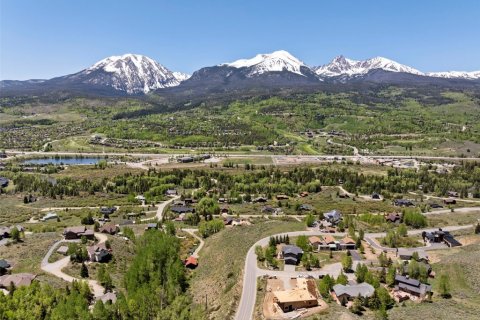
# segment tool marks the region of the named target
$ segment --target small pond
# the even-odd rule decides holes
[[[104,158],[93,157],[77,158],[63,158],[49,157],[51,158],[46,158],[30,159],[23,161],[22,164],[33,165],[45,165],[49,164],[58,165],[93,165],[97,163]]]

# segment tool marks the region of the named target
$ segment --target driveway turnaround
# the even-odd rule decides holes
[[[67,256],[53,263],[49,263],[48,261],[50,257],[53,253],[56,248],[62,243],[69,242],[79,242],[79,240],[63,240],[63,239],[56,242],[51,246],[49,250],[45,256],[42,260],[41,265],[42,270],[51,274],[68,282],[78,281],[82,281],[82,279],[78,279],[67,274],[62,271],[70,262],[70,258],[71,257]],[[98,298],[104,295],[104,287],[100,285],[97,281],[93,280],[87,280],[88,283],[92,291],[95,298]],[[95,237],[99,240],[99,244],[107,241],[108,237],[104,234],[99,233],[95,233]]]

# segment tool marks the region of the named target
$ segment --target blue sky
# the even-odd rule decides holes
[[[383,56],[414,67],[422,71],[480,70],[480,0],[393,0],[389,1],[371,0],[300,1],[264,0],[158,1],[84,0],[80,1],[56,0],[0,0],[0,79],[48,78],[76,72],[107,56],[134,53],[147,55],[174,71],[192,72],[200,68],[281,49],[287,50],[309,65],[321,65],[342,54],[353,59],[363,59],[375,56]]]

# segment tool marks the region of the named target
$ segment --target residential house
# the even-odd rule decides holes
[[[326,235],[322,236],[323,239],[321,244],[319,245],[318,250],[337,250],[337,241],[333,236],[329,235]]]
[[[148,223],[146,227],[145,226],[145,230],[151,230],[158,229],[157,223]]]
[[[279,200],[288,200],[289,198],[288,196],[283,194],[278,194],[280,195],[276,195],[276,199]]]
[[[286,290],[281,290],[273,291],[273,302],[284,312],[290,312],[294,310],[301,309],[318,306],[319,295],[316,288],[315,280],[302,278],[297,278],[297,284],[294,288]]]
[[[103,216],[108,218],[110,215],[114,213],[117,209],[116,207],[101,207],[100,210],[100,212]]]
[[[269,200],[265,197],[256,197],[258,198],[254,198],[252,201],[252,202],[257,203],[264,203],[268,201]]]
[[[178,215],[174,220],[174,221],[181,222],[185,220],[185,218],[186,214],[184,213],[182,213]]]
[[[186,157],[181,157],[177,159],[177,162],[182,163],[189,163],[194,162],[194,158],[189,156],[184,156]]]
[[[144,201],[145,203],[146,198],[142,195],[138,195],[134,198],[137,200],[143,203]]]
[[[107,262],[111,257],[111,252],[110,250],[106,248],[105,243],[101,243],[101,244],[90,246],[87,247],[88,256],[90,261],[95,262]]]
[[[301,258],[303,254],[303,250],[300,248],[294,245],[286,245],[282,247],[282,256],[284,260],[285,264],[297,265],[301,259]]]
[[[271,206],[267,205],[268,206],[264,206],[261,211],[263,213],[270,214],[274,215],[279,214],[283,211],[282,210],[281,208],[275,208]]]
[[[192,198],[185,198],[184,201],[186,205],[190,205],[191,204],[196,203],[196,200]]]
[[[380,194],[375,192],[375,194],[374,192],[371,196],[371,198],[376,200],[380,200],[381,198]]]
[[[84,226],[76,226],[78,227],[73,227],[65,228],[63,233],[64,237],[66,240],[79,239],[83,237],[83,236],[89,239],[93,240],[94,238],[94,231],[90,229],[88,229]]]
[[[99,232],[102,233],[113,235],[119,232],[119,227],[116,225],[112,223],[107,223],[105,224],[99,228]]]
[[[186,268],[193,269],[195,269],[198,265],[198,259],[192,255],[187,258],[184,263]]]
[[[233,219],[234,221],[233,217],[228,216],[224,218],[224,225],[232,225]]]
[[[5,238],[9,238],[13,229],[16,228],[19,232],[23,232],[24,230],[24,228],[22,226],[18,225],[16,226],[12,226],[8,227],[6,226],[0,227],[0,239]]]
[[[0,188],[6,188],[9,184],[9,179],[8,179],[4,177],[0,177]]]
[[[406,207],[414,206],[414,204],[411,200],[405,199],[395,199],[393,202],[393,203],[395,206]]]
[[[0,276],[0,288],[3,288],[8,289],[12,282],[15,287],[25,286],[29,286],[36,277],[36,275],[27,273],[19,273],[15,274],[12,274]]]
[[[352,239],[349,237],[344,237],[340,242],[340,249],[343,250],[355,250],[356,248],[356,242]]]
[[[401,215],[398,213],[390,213],[384,217],[387,222],[396,223],[396,224],[400,223],[401,219]]]
[[[192,212],[195,212],[195,209],[193,207],[185,206],[173,206],[169,209],[173,212],[177,214]]]
[[[320,250],[319,247],[323,242],[323,240],[316,236],[312,236],[308,238],[309,243],[312,247],[314,251],[318,251]]]
[[[305,191],[303,192],[302,192],[298,195],[301,197],[306,197],[310,194],[309,193]]]
[[[313,210],[313,206],[309,204],[302,204],[300,205],[298,210],[301,211],[309,211]]]
[[[459,197],[459,193],[454,191],[448,191],[447,194],[448,197],[453,197],[457,198]]]
[[[448,246],[451,247],[455,247],[463,245],[455,239],[453,235],[451,235],[449,231],[444,231],[440,228],[439,230],[436,230],[432,232],[426,232],[422,233],[422,234],[424,241],[428,241],[430,243],[444,243]]]
[[[112,304],[116,303],[117,299],[117,297],[115,293],[113,292],[108,292],[98,298],[99,299],[105,304],[109,303]]]
[[[0,276],[6,274],[11,266],[9,262],[4,259],[1,259],[0,262]]]
[[[422,299],[428,294],[431,293],[431,285],[422,283],[418,280],[407,277],[409,276],[395,275],[395,286],[394,290],[398,291],[402,291]]]
[[[47,221],[51,220],[55,220],[55,221],[59,219],[58,214],[53,212],[48,212],[45,216],[40,219],[40,221],[44,222]]]
[[[221,214],[228,214],[229,210],[229,208],[227,207],[222,207],[220,211]]]
[[[68,251],[68,247],[66,246],[61,246],[55,251],[58,253],[63,255],[67,255]]]
[[[177,195],[178,193],[176,189],[168,189],[167,191],[166,189],[165,195],[168,196],[172,197]]]
[[[411,249],[400,248],[398,249],[397,250],[397,256],[402,260],[408,261],[412,259],[413,255],[414,252],[416,252],[418,256],[418,261],[428,262],[429,260],[428,256],[425,251],[421,250],[415,251],[411,250]]]
[[[333,286],[333,295],[338,304],[345,305],[350,301],[351,301],[357,297],[369,298],[373,295],[375,290],[373,286],[365,282],[360,284],[352,285],[347,285],[337,284]]]
[[[337,210],[332,210],[332,211],[325,213],[324,214],[324,219],[328,222],[334,225],[338,224],[342,218],[342,214]]]
[[[456,203],[456,199],[452,198],[447,198],[449,199],[444,199],[443,201],[445,205],[455,205]]]

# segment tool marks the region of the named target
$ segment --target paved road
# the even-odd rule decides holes
[[[328,159],[333,158],[357,159],[360,157],[375,159],[403,159],[436,160],[470,160],[479,161],[480,158],[476,157],[466,157],[468,158],[458,157],[432,156],[409,156],[377,155],[362,156],[328,155],[281,155],[259,154],[241,154],[232,153],[228,154],[226,152],[224,156],[246,158],[263,158],[267,157],[276,158],[309,159]],[[126,155],[134,157],[147,158],[154,158],[177,157],[185,154],[186,153],[172,154],[131,153],[127,152],[109,152],[105,153],[99,152],[48,152],[28,151],[6,150],[7,154],[37,156],[53,156],[58,155],[73,156],[77,155],[90,156],[124,156]]]
[[[42,270],[51,274],[68,282],[78,281],[82,281],[63,272],[62,269],[68,266],[71,257],[67,256],[53,263],[49,263],[48,261],[50,257],[61,243],[75,242],[79,242],[79,240],[65,240],[61,239],[53,244],[50,248],[45,256],[41,262],[41,268]],[[92,291],[95,298],[98,298],[104,295],[104,287],[100,285],[97,281],[93,280],[88,280],[88,283]],[[107,241],[108,237],[104,234],[99,233],[95,233],[95,237],[99,240],[99,244]]]
[[[263,247],[269,244],[270,235],[256,242],[248,251],[245,262],[242,294],[235,318],[237,320],[251,319],[254,309],[257,290],[257,278],[264,275],[282,277],[296,277],[299,273],[309,275],[316,277],[320,275],[330,274],[334,276],[339,276],[342,264],[338,263],[327,265],[320,270],[305,272],[290,272],[266,270],[258,268],[257,264],[257,260],[255,252],[255,247],[259,245]],[[318,231],[296,231],[272,235],[273,236],[283,236],[296,237],[300,235],[304,235],[308,236],[329,234],[335,236],[344,236],[346,233],[325,233]],[[473,225],[466,225],[464,226],[449,226],[442,229],[446,231],[454,231],[473,227]],[[412,235],[420,234],[424,231],[430,231],[439,230],[436,228],[427,228],[429,229],[410,230],[407,234]],[[365,235],[365,239],[383,237],[386,233],[370,233]],[[363,263],[363,261],[354,261],[353,268],[359,263]],[[428,249],[428,247],[423,249]]]
[[[174,201],[180,198],[180,197],[181,196],[177,195],[168,200],[161,203],[157,205],[157,212],[154,218],[147,218],[141,219],[141,221],[145,221],[152,220],[155,218],[159,221],[162,221],[164,211],[167,206],[168,205]]]

